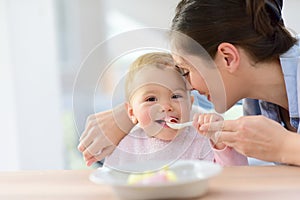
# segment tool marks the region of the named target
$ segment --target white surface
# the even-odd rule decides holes
[[[21,170],[64,169],[64,159],[63,138],[60,114],[60,105],[59,67],[57,64],[57,44],[56,37],[54,1],[50,0],[41,1],[37,0],[24,1],[12,0],[0,1],[1,10],[6,11],[0,14],[4,22],[0,26],[5,32],[0,35],[1,51],[6,53],[1,54],[0,70],[1,96],[2,97],[0,109],[1,130],[0,155],[1,163],[0,170]]]
[[[8,27],[8,23],[6,19],[7,14],[6,5],[7,7],[6,1],[0,1],[0,56],[0,88],[2,99],[1,97],[0,112],[1,131],[0,134],[1,139],[0,142],[0,157],[3,161],[0,166],[0,170],[8,170],[6,169],[14,170],[18,169],[19,164],[18,157],[17,137],[16,118],[16,109],[14,96],[15,98],[14,90],[13,71],[9,54],[10,50],[11,52],[9,41],[7,38],[9,37]]]
[[[177,182],[155,183],[144,185],[128,185],[127,180],[130,173],[123,172],[114,170],[107,167],[100,168],[95,172],[90,175],[90,180],[98,184],[107,184],[112,186],[116,194],[122,199],[164,199],[187,198],[197,197],[202,195],[206,193],[208,188],[207,181],[210,178],[219,174],[222,170],[221,166],[208,161],[192,160],[179,160],[169,166],[169,170],[171,170],[176,174],[177,178]],[[143,165],[149,165],[149,163],[135,163],[135,168],[137,164],[138,165],[143,168]],[[157,165],[158,160],[157,162],[153,165]]]
[[[300,25],[299,21],[300,17],[299,15],[300,1],[298,0],[286,0],[284,1],[283,2],[283,17],[286,27],[291,31],[296,34],[300,34]]]
[[[253,158],[249,157],[248,156],[248,161],[249,165],[254,166],[264,166],[271,165],[275,165],[275,163],[271,162],[269,162]]]
[[[193,123],[191,120],[190,122],[180,123],[174,123],[166,122],[166,123],[170,128],[175,129],[180,129],[188,126],[192,126],[192,122]]]

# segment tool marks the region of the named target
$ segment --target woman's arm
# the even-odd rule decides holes
[[[289,131],[289,132],[286,136],[284,141],[282,142],[281,159],[280,159],[282,163],[285,163],[295,165],[299,165],[300,167],[300,155],[299,157],[300,149],[300,135]]]
[[[228,146],[233,147],[238,152],[244,155],[267,161],[284,163],[289,164],[300,165],[300,160],[299,156],[300,150],[300,136],[293,132],[287,130],[278,123],[263,116],[245,116],[235,120],[227,120],[223,122],[214,122],[205,124],[200,127],[201,131],[223,130],[219,132],[218,141],[222,142]]]
[[[88,166],[92,165],[95,161],[101,160],[108,155],[114,150],[116,146],[123,138],[132,128],[134,126],[128,116],[124,105],[122,104],[111,110],[106,111],[94,114],[88,117],[85,129],[82,134],[80,138],[80,142],[78,146],[78,150],[83,153],[84,158]]]

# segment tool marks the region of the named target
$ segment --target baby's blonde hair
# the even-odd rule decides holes
[[[161,52],[151,52],[153,53],[148,53],[141,56],[136,59],[130,66],[125,82],[125,90],[126,98],[129,102],[130,97],[130,93],[132,92],[130,88],[131,85],[137,72],[146,67],[152,67],[154,66],[162,69],[166,67],[174,67],[175,69],[175,64],[171,55],[172,54]],[[177,67],[176,70],[178,70]]]

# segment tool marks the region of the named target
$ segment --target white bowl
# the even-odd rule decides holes
[[[98,169],[90,175],[90,180],[98,184],[106,184],[111,185],[116,194],[122,199],[164,199],[187,198],[199,197],[207,192],[208,184],[208,179],[219,174],[222,170],[221,166],[208,161],[192,160],[178,160],[168,167],[175,173],[177,177],[177,181],[173,182],[160,183],[156,183],[144,185],[129,185],[127,182],[128,177],[131,173],[119,171],[108,167],[103,167]],[[134,165],[149,165],[146,163],[137,163]]]

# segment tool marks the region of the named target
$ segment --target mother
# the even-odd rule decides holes
[[[281,16],[282,0],[183,0],[178,4],[172,26],[172,30],[185,34],[200,44],[209,54],[213,59],[222,77],[225,89],[226,102],[222,102],[211,99],[217,111],[223,112],[228,109],[238,101],[245,98],[259,99],[259,108],[262,115],[256,116],[245,116],[235,120],[224,121],[222,125],[218,123],[205,124],[200,127],[200,131],[217,130],[222,126],[222,131],[219,131],[219,141],[234,148],[244,155],[268,161],[300,165],[300,135],[295,133],[300,131],[299,124],[300,98],[298,91],[300,87],[300,49],[296,39],[285,28]],[[119,142],[132,127],[121,105],[113,110],[93,115],[88,118],[86,128],[80,140],[79,149],[83,154],[88,165],[103,158],[113,150],[115,145]],[[209,97],[215,92],[206,88],[217,88],[206,85],[205,74],[199,73],[196,66],[191,65],[187,58],[195,53],[182,46],[181,50],[187,54],[183,56],[174,55],[175,62],[188,74],[187,78],[195,89]],[[114,114],[122,118],[122,123],[114,122]],[[252,108],[248,106],[246,99],[245,105],[249,112]]]

